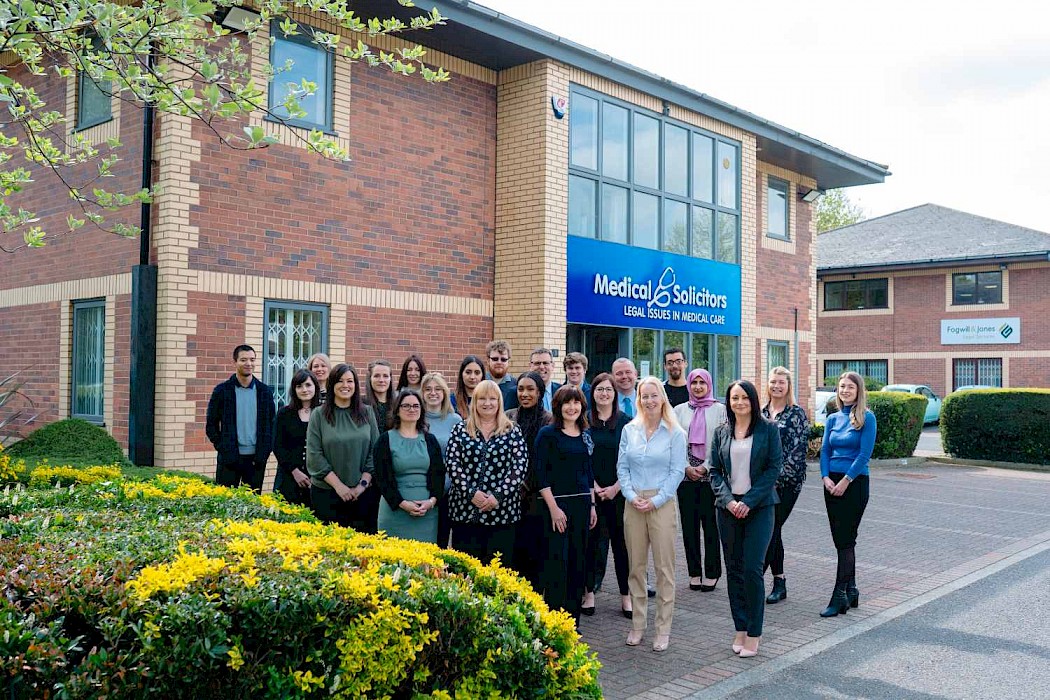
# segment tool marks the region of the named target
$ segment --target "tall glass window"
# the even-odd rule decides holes
[[[85,129],[103,123],[112,119],[112,83],[108,81],[101,81],[97,82],[84,71],[78,71],[77,82],[76,129]],[[94,35],[91,40],[92,50],[101,53],[104,49],[101,39]]]
[[[722,336],[674,331],[661,331],[650,329],[628,329],[630,349],[629,356],[635,363],[640,375],[664,376],[663,353],[672,348],[681,348],[686,356],[687,369],[704,368],[710,372],[715,383],[713,390],[716,398],[724,397],[726,385],[739,377],[738,352],[738,339],[734,336]]]
[[[105,300],[73,301],[72,375],[71,380],[71,416],[102,424],[104,412],[105,329]]]
[[[785,239],[789,239],[788,206],[788,194],[789,186],[787,182],[773,177],[768,177],[767,182],[766,194],[767,236]]]
[[[739,147],[737,143],[584,88],[574,88],[570,94],[569,234],[739,264],[740,186]]]
[[[328,306],[277,301],[266,301],[265,306],[266,327],[264,341],[264,381],[274,390],[275,400],[279,408],[289,402],[288,388],[295,370],[305,367],[307,360],[312,354],[327,351]]]
[[[291,125],[331,132],[333,128],[334,63],[332,54],[314,43],[309,30],[301,30],[298,35],[286,36],[276,21],[271,26],[271,36],[273,40],[270,57],[272,66],[281,70],[290,62],[290,68],[277,73],[273,78],[269,93],[269,109],[275,117],[286,120]],[[283,105],[288,95],[297,90],[304,80],[314,83],[316,87],[312,95],[299,97],[298,103],[305,114],[292,117]]]

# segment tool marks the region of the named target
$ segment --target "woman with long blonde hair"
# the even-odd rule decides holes
[[[645,634],[647,613],[646,567],[650,550],[652,551],[656,575],[656,617],[653,651],[663,652],[668,648],[675,596],[674,574],[675,564],[676,513],[673,499],[684,476],[686,463],[686,434],[679,425],[660,380],[650,375],[639,382],[636,393],[639,409],[635,417],[622,430],[617,465],[618,480],[626,501],[624,525],[629,564],[628,586],[632,603],[632,628],[626,640],[628,646],[639,646]]]
[[[501,390],[492,380],[482,380],[474,389],[466,420],[453,427],[446,449],[446,468],[452,483],[448,499],[452,529],[451,542],[452,548],[472,555],[486,563],[498,553],[506,563],[513,552],[516,526],[521,517],[521,487],[528,470],[528,451],[520,429],[505,416]]]
[[[875,442],[877,428],[875,416],[867,407],[867,397],[863,378],[855,372],[847,371],[840,375],[836,392],[837,411],[829,416],[826,423],[821,452],[821,470],[827,514],[838,557],[835,588],[827,608],[820,613],[823,618],[845,613],[859,604],[859,593],[856,585],[855,566],[855,547],[860,523],[869,498],[869,463]]]

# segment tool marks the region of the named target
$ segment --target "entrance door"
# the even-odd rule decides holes
[[[612,363],[619,357],[627,355],[628,338],[626,329],[622,328],[569,324],[567,336],[569,350],[583,352],[588,358],[587,380],[591,381],[597,374],[611,371]]]

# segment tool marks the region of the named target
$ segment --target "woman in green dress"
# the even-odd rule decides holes
[[[378,528],[389,536],[433,543],[437,542],[438,513],[437,504],[444,494],[444,464],[440,445],[436,437],[428,432],[421,394],[413,389],[403,389],[397,395],[391,407],[392,428],[379,437],[374,452],[375,477],[383,498],[378,517]]]

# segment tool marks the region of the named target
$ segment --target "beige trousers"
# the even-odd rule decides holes
[[[647,623],[647,608],[648,604],[646,574],[649,550],[652,550],[656,576],[656,610],[655,633],[659,635],[670,635],[675,596],[675,542],[677,522],[675,502],[673,498],[654,511],[640,513],[628,502],[625,507],[624,519],[625,537],[630,569],[628,583],[633,608],[632,628],[637,631],[645,631]],[[648,498],[657,495],[658,489],[638,491],[639,496]]]

